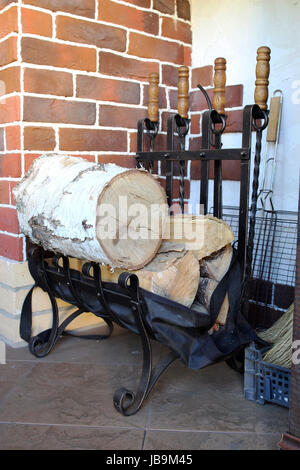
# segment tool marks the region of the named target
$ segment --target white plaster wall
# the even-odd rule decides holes
[[[274,203],[276,209],[297,211],[298,207],[300,135],[300,0],[191,0],[191,11],[193,38],[192,67],[199,67],[213,63],[216,57],[225,57],[227,61],[227,85],[244,84],[244,96],[243,105],[254,103],[256,55],[257,48],[263,45],[269,46],[271,50],[269,100],[276,89],[281,89],[283,93],[283,106],[281,127],[277,158],[274,186]],[[230,183],[225,183],[224,192],[224,204],[235,204],[236,184]],[[236,147],[240,146],[240,135],[226,135],[224,140],[236,143]],[[273,147],[269,145],[269,154],[273,155]],[[266,145],[263,145],[263,158],[266,154]],[[193,190],[191,200],[195,200],[196,194]],[[263,171],[263,161],[261,167],[261,176]]]

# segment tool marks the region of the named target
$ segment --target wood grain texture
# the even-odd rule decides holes
[[[178,69],[178,106],[177,104],[178,113],[181,117],[186,119],[188,118],[189,102],[189,71],[188,67],[184,66],[183,66]]]
[[[213,102],[213,108],[220,114],[224,115],[225,113],[226,98],[225,94],[226,78],[226,60],[220,57],[215,59],[214,66],[214,79]]]
[[[254,97],[255,103],[263,110],[267,110],[268,92],[269,79],[270,67],[270,57],[271,51],[269,47],[263,46],[257,49],[256,77]]]
[[[148,117],[151,122],[158,122],[159,118],[159,74],[155,72],[154,72],[150,74],[149,79],[148,102]]]

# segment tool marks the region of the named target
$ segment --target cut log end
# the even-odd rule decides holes
[[[160,247],[168,212],[165,193],[161,185],[149,173],[139,170],[130,170],[114,177],[104,189],[99,197],[97,207],[96,232],[98,241],[103,251],[111,261],[111,265],[132,270],[140,269],[152,260]]]

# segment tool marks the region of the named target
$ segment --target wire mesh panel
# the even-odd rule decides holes
[[[250,282],[249,315],[249,320],[252,326],[259,328],[266,328],[272,325],[289,306],[294,301],[294,292],[296,268],[297,230],[298,212],[282,211],[268,211],[258,210],[256,215],[255,226],[254,248],[252,260],[252,273]],[[223,218],[232,228],[237,239],[238,233],[238,207],[225,206],[223,209]]]

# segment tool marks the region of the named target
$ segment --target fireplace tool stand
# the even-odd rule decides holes
[[[70,267],[70,259],[66,256],[47,252],[27,240],[27,252],[29,269],[36,282],[24,301],[21,317],[20,332],[22,338],[28,342],[31,353],[40,358],[46,356],[56,343],[61,335],[68,334],[64,329],[76,318],[84,312],[91,312],[103,319],[108,327],[108,334],[100,336],[84,336],[88,338],[106,339],[111,335],[114,323],[140,335],[143,352],[142,372],[137,394],[122,387],[115,392],[113,401],[117,410],[125,416],[132,415],[138,411],[161,375],[171,363],[177,359],[182,359],[181,351],[170,347],[170,353],[152,369],[151,339],[158,339],[157,331],[161,326],[149,314],[150,306],[154,303],[157,307],[174,313],[174,307],[182,316],[182,329],[198,326],[194,331],[199,332],[208,327],[206,319],[201,326],[201,318],[197,312],[166,299],[162,302],[161,297],[139,288],[139,279],[134,273],[124,272],[119,276],[118,285],[101,281],[101,268],[97,263],[88,262],[83,265],[81,272]],[[166,163],[166,190],[169,209],[172,214],[174,172],[174,162],[179,162],[179,200],[181,212],[184,213],[184,195],[185,169],[188,161],[198,161],[201,168],[201,180],[200,201],[206,214],[208,207],[209,164],[214,163],[214,216],[222,218],[222,162],[228,160],[239,161],[241,166],[239,220],[238,240],[232,269],[219,284],[220,298],[221,304],[240,274],[244,287],[240,310],[247,316],[247,279],[251,257],[255,220],[250,218],[250,230],[248,239],[248,219],[249,183],[251,148],[251,136],[254,124],[257,134],[252,201],[252,215],[256,204],[259,172],[261,134],[267,123],[268,113],[266,109],[268,76],[269,52],[261,47],[258,51],[258,62],[256,87],[256,104],[245,106],[243,114],[243,131],[241,148],[223,149],[221,138],[226,127],[225,104],[226,60],[220,58],[215,60],[214,94],[213,105],[208,101],[208,110],[202,116],[202,148],[196,151],[185,151],[186,137],[189,131],[188,106],[188,68],[183,66],[179,69],[178,92],[178,114],[169,117],[167,127],[167,151],[155,152],[155,138],[159,129],[158,110],[158,75],[154,74],[150,75],[148,118],[138,122],[138,138],[136,158],[138,167],[149,165],[149,169],[153,172],[153,164],[160,161]],[[35,287],[40,287],[48,294],[52,307],[53,316],[52,327],[34,337],[31,336],[32,316],[32,294]],[[212,337],[206,334],[203,338],[203,345],[207,345],[207,357],[200,358],[198,369],[222,360],[229,360],[232,356],[232,352],[220,351],[212,344]],[[59,325],[57,298],[76,306],[76,311]],[[210,321],[214,324],[219,310],[211,313]],[[150,150],[144,151],[146,137],[150,142]],[[175,149],[175,137],[179,137],[180,149]],[[131,312],[130,316],[123,315],[125,310]],[[178,325],[173,329],[179,334]]]

